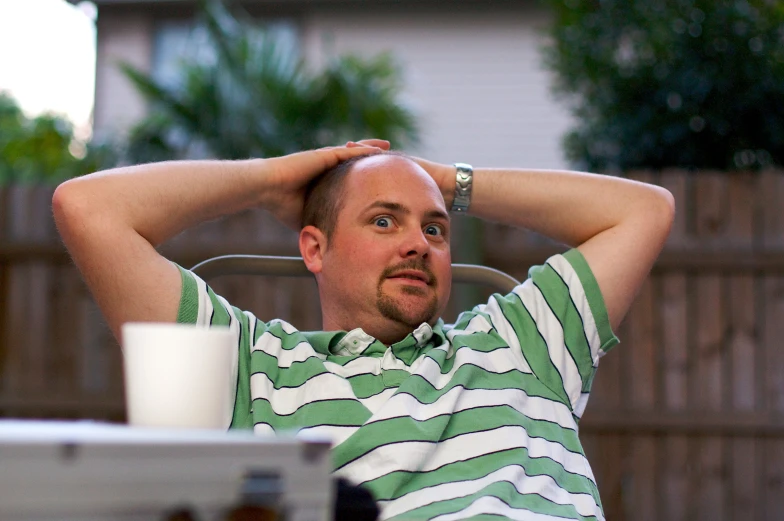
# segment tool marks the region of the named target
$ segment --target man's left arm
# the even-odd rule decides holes
[[[611,326],[615,328],[620,324],[663,247],[670,230],[674,215],[674,200],[669,191],[657,186],[615,177],[570,171],[475,168],[469,214],[488,220],[533,230],[579,250],[585,258],[597,281],[606,305]],[[455,184],[455,167],[420,161],[422,165],[440,186],[448,208],[453,203]]]

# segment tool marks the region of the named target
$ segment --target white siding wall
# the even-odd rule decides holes
[[[560,148],[561,137],[571,124],[566,109],[555,103],[551,95],[550,76],[542,68],[539,48],[543,37],[540,27],[546,22],[546,13],[533,7],[511,11],[420,13],[413,15],[378,10],[371,12],[352,13],[317,12],[305,21],[303,35],[305,51],[311,61],[318,64],[337,54],[348,52],[371,54],[389,50],[395,54],[405,71],[406,87],[405,98],[422,117],[423,143],[418,152],[434,160],[447,162],[462,161],[484,166],[525,166],[539,168],[562,168],[567,166]]]
[[[120,15],[109,12],[103,13],[98,18],[96,73],[96,88],[94,122],[94,133],[98,136],[125,130],[139,119],[147,111],[144,100],[116,66],[121,62],[127,62],[144,71],[149,71],[151,66],[153,39],[153,20],[145,13],[132,14],[124,13]]]
[[[542,68],[539,47],[542,41],[541,29],[547,15],[532,2],[525,6],[502,10],[487,8],[483,11],[457,12],[452,7],[448,12],[420,11],[410,14],[398,7],[352,9],[315,7],[303,18],[302,47],[308,59],[317,67],[334,55],[351,52],[367,55],[389,50],[394,53],[404,70],[406,86],[404,97],[421,117],[423,143],[416,152],[437,161],[451,162],[462,161],[484,166],[525,166],[537,168],[561,168],[567,166],[560,148],[560,138],[570,125],[569,115],[551,98],[550,77]],[[124,60],[144,70],[151,70],[154,21],[148,14],[99,15],[95,123],[95,133],[124,130],[145,112],[144,101],[116,68],[117,61]]]

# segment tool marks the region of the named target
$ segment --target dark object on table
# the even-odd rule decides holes
[[[334,510],[334,521],[375,521],[378,517],[380,512],[370,492],[361,486],[355,486],[345,479],[337,478],[337,495]]]

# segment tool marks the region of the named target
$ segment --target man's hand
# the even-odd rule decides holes
[[[267,186],[261,205],[280,221],[294,230],[299,230],[306,189],[312,180],[340,162],[356,156],[378,153],[389,148],[389,142],[384,140],[371,139],[357,142],[349,142],[344,146],[328,147],[315,150],[301,152],[267,160],[269,170]]]
[[[451,208],[454,199],[456,184],[456,166],[444,164],[434,162],[420,158],[413,157],[414,161],[428,173],[434,180],[439,188],[444,199],[446,208]]]

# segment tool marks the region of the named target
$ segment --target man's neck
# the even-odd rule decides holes
[[[322,309],[322,329],[325,331],[350,331],[359,328],[369,335],[386,345],[389,346],[402,340],[412,333],[419,325],[414,327],[391,320],[381,316],[373,317],[357,317],[335,316],[335,314],[331,314]]]

